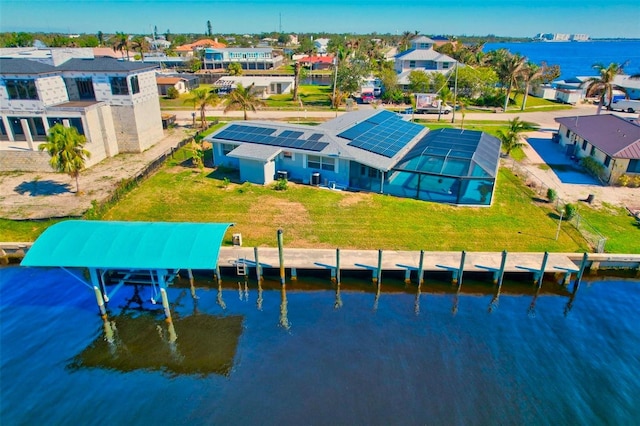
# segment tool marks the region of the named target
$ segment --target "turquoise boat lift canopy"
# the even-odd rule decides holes
[[[124,222],[68,220],[50,227],[36,240],[21,262],[21,266],[40,267],[82,268],[89,268],[92,286],[76,275],[72,275],[90,287],[94,288],[101,313],[105,316],[104,301],[108,302],[109,298],[105,288],[105,275],[116,270],[122,275],[111,296],[126,282],[135,282],[151,284],[155,290],[156,286],[160,287],[166,316],[170,318],[166,296],[166,285],[172,281],[180,269],[187,269],[192,280],[191,269],[216,270],[219,276],[218,263],[220,249],[225,233],[232,223]],[[148,279],[140,281],[139,274],[146,274]],[[157,293],[150,301],[156,302]]]

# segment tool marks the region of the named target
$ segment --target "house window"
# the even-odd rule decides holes
[[[284,159],[288,159],[293,160],[293,153],[288,151],[283,151],[283,157]]]
[[[362,165],[361,166],[360,172],[361,176],[372,178],[380,178],[380,170]]]
[[[640,160],[636,159],[632,159],[631,161],[630,159],[627,169],[627,173],[640,173]]]
[[[582,150],[585,151],[586,151],[588,143],[586,140],[584,142],[583,140],[582,146]]]
[[[606,155],[604,162],[604,166],[608,168],[610,166],[611,158],[609,155]]]
[[[127,79],[124,77],[110,77],[111,91],[113,95],[128,95],[129,93],[127,83]]]
[[[416,61],[409,61],[409,67],[411,68],[415,68],[416,66]]]
[[[140,90],[138,76],[132,76],[130,80],[131,80],[131,84],[132,94],[136,94],[140,92]]]
[[[329,158],[317,156],[309,155],[307,157],[307,167],[309,168],[326,170],[327,171],[335,171],[335,158]]]
[[[235,145],[231,144],[222,144],[222,151],[225,156],[235,149],[236,147]]]
[[[570,135],[570,131],[568,128],[566,132],[566,136],[568,139]]]
[[[10,101],[11,100],[39,100],[37,90],[34,79],[16,79],[14,80],[5,80],[5,84]]]
[[[592,146],[590,153],[590,156],[594,156],[596,151],[595,146]]]
[[[450,63],[448,62],[443,62],[442,64],[442,68],[444,69],[448,69],[450,67]]]

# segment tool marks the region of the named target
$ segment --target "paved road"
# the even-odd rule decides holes
[[[558,126],[554,119],[560,117],[583,115],[592,115],[596,113],[597,107],[589,104],[581,104],[571,109],[565,110],[532,112],[482,113],[467,112],[464,117],[465,121],[469,120],[504,121],[509,120],[515,117],[520,117],[524,120],[536,123],[544,130],[556,130]],[[261,110],[256,112],[249,112],[247,117],[251,120],[284,120],[294,118],[302,120],[311,119],[330,119],[345,113],[344,111],[325,111],[289,110]],[[221,108],[207,108],[207,116],[238,118],[243,117],[243,111],[231,111],[225,114]],[[183,111],[165,111],[175,115],[180,123],[192,123],[192,111],[185,110]],[[437,121],[437,114],[429,114],[427,115],[417,115],[416,118]],[[616,111],[616,114],[626,118],[637,117],[639,114],[620,113]],[[452,120],[452,114],[440,117],[443,122]],[[456,123],[460,123],[463,115],[458,111],[455,118]],[[372,109],[372,105],[358,105],[358,109]]]

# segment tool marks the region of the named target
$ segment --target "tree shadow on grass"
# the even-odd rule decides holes
[[[56,195],[71,192],[70,185],[68,184],[63,184],[51,180],[37,181],[35,180],[30,182],[24,181],[13,189],[21,195],[27,194],[31,196]]]

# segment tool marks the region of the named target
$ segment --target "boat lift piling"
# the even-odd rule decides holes
[[[378,265],[376,271],[375,269],[375,274],[372,278],[374,284],[377,283],[379,284],[381,282],[382,268],[382,256],[383,252],[381,248],[378,251]]]

